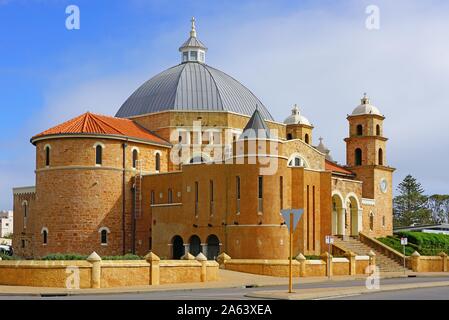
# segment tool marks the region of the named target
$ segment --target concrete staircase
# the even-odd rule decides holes
[[[376,264],[379,268],[381,272],[403,272],[404,270],[402,264],[378,251],[366,244],[357,239],[359,238],[351,236],[351,237],[336,237],[334,241],[336,245],[340,247],[353,252],[359,255],[367,255],[372,250],[376,255]]]

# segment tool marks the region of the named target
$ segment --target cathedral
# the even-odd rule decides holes
[[[376,237],[392,235],[392,177],[394,169],[387,165],[386,138],[383,133],[385,117],[366,95],[348,117],[348,135],[346,139],[346,165],[336,164],[321,139],[314,145],[313,126],[296,105],[283,123],[274,119],[267,108],[251,91],[229,75],[206,64],[207,47],[198,39],[194,18],[189,37],[179,49],[181,63],[158,74],[143,84],[126,100],[113,117],[88,112],[36,135],[30,139],[36,150],[35,186],[14,188],[14,228],[13,245],[15,254],[27,258],[40,257],[53,253],[75,253],[87,255],[94,251],[101,255],[145,254],[152,251],[163,259],[178,259],[187,253],[196,255],[202,252],[211,260],[223,251],[233,258],[262,259],[286,259],[289,254],[288,229],[280,212],[284,209],[304,209],[294,234],[294,254],[318,255],[327,249],[325,236],[357,237],[360,232]]]

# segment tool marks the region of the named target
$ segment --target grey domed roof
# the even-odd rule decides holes
[[[173,67],[157,75],[146,82],[133,93],[120,108],[115,116],[124,118],[168,110],[189,111],[227,111],[252,116],[257,104],[262,117],[268,120],[274,119],[259,99],[248,89],[232,77],[220,71],[205,64],[197,62],[186,62]]]

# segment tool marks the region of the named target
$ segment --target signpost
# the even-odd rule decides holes
[[[328,270],[328,277],[330,280],[331,276],[330,274],[331,254],[331,246],[334,242],[334,237],[329,235],[325,237],[325,241],[327,245],[328,243],[328,264],[327,262]]]
[[[402,237],[401,240],[401,244],[403,247],[403,260],[404,274],[406,274],[406,261],[405,248],[408,243],[408,238]]]
[[[281,213],[288,228],[289,232],[289,289],[288,293],[292,293],[292,265],[293,245],[293,233],[296,228],[298,222],[303,213],[303,209],[282,209]]]

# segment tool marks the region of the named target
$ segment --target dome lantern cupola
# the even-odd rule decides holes
[[[299,108],[296,103],[292,109],[292,113],[290,116],[285,119],[284,124],[290,125],[295,124],[295,125],[300,124],[304,125],[311,126],[311,125],[309,121],[306,117],[302,116]]]
[[[182,63],[189,62],[198,62],[205,63],[205,56],[208,49],[204,45],[201,41],[197,39],[197,36],[195,23],[196,21],[194,17],[191,20],[191,25],[190,38],[178,49],[181,53]]]
[[[364,93],[364,95],[362,99],[361,100],[361,104],[354,109],[351,115],[351,116],[364,115],[374,115],[383,116],[378,108],[371,104],[370,100],[366,93]]]

